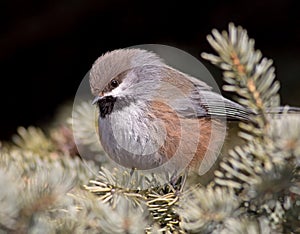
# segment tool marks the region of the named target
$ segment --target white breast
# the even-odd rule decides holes
[[[165,139],[166,133],[163,123],[156,119],[149,118],[148,109],[145,103],[131,102],[130,105],[120,108],[118,106],[118,102],[116,102],[113,112],[104,118],[99,118],[99,131],[101,143],[108,154],[113,160],[122,165],[128,167],[134,167],[142,169],[147,169],[155,167],[162,163],[162,158],[158,151],[163,144]]]

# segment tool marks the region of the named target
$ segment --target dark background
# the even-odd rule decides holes
[[[268,0],[262,1],[199,1],[201,5],[187,1],[182,1],[178,4],[173,1],[137,1],[63,0],[42,1],[38,0],[12,0],[0,2],[0,57],[1,79],[1,106],[0,139],[9,139],[18,126],[38,125],[52,119],[57,108],[65,101],[73,98],[80,82],[96,58],[106,51],[138,44],[155,43],[170,45],[185,50],[201,60],[200,55],[201,51],[212,52],[206,40],[206,36],[214,27],[220,30],[227,29],[228,22],[233,22],[246,28],[250,36],[256,40],[256,48],[260,49],[264,55],[275,60],[277,77],[281,82],[282,104],[300,105],[299,91],[300,87],[300,9],[296,1],[287,0],[281,1]],[[216,80],[221,83],[220,73],[214,72]],[[204,62],[211,71],[214,67]]]

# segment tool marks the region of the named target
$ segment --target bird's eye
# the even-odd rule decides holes
[[[110,83],[113,88],[114,88],[118,87],[119,83],[117,80],[113,79],[113,81],[112,79]]]

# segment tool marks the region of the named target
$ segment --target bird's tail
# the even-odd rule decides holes
[[[300,107],[282,106],[278,106],[280,107],[273,107],[267,108],[267,113],[273,114],[277,114],[292,113],[296,113],[300,114]]]

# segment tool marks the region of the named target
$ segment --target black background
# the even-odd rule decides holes
[[[96,58],[106,51],[138,44],[155,43],[170,45],[185,50],[201,60],[200,53],[204,51],[213,52],[206,40],[206,36],[214,27],[220,30],[227,29],[229,21],[246,28],[250,36],[256,40],[256,48],[260,49],[266,57],[272,58],[275,62],[277,77],[281,83],[282,104],[300,105],[299,91],[300,87],[300,9],[296,1],[287,0],[281,1],[268,0],[262,1],[199,1],[192,2],[184,1],[177,3],[173,1],[136,1],[64,0],[41,1],[37,0],[12,0],[0,2],[0,34],[1,104],[0,139],[9,139],[18,125],[26,126],[44,123],[52,119],[56,109],[65,101],[73,98],[80,82]],[[221,83],[220,73],[214,72],[216,78]],[[209,69],[213,69],[212,65],[203,62]]]

